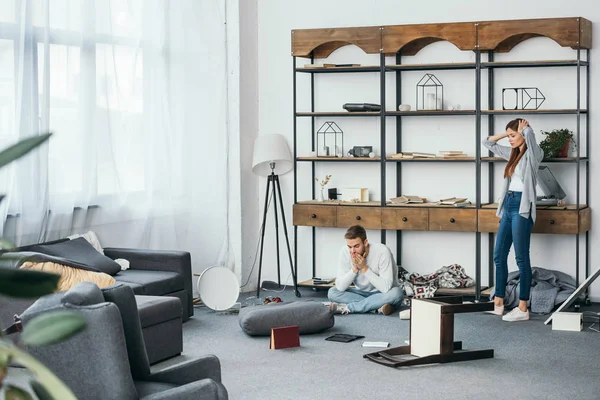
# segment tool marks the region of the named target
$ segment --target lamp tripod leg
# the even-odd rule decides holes
[[[277,274],[278,282],[278,286],[281,287],[280,257],[279,244],[279,225],[277,205],[276,186],[279,187],[278,175],[272,174],[271,176],[273,180],[272,193],[273,198],[274,216],[275,228],[276,250]],[[281,198],[280,203],[281,205]]]
[[[281,210],[282,219],[285,238],[291,271],[294,285],[294,289],[296,297],[301,297],[301,294],[298,289],[296,271],[294,267],[292,257],[290,245],[289,241],[283,204],[280,185],[277,174],[274,178],[274,189],[277,188],[277,193],[279,198],[279,202]],[[278,255],[278,264],[279,262],[279,253]],[[278,266],[279,269],[279,263]]]
[[[262,261],[263,256],[264,240],[266,221],[267,214],[269,201],[269,192],[271,181],[271,176],[269,176],[267,181],[267,185],[266,189],[264,209],[263,216],[263,221],[261,229],[260,249],[259,262],[258,276],[256,296],[258,298],[260,294],[261,285],[261,281]]]

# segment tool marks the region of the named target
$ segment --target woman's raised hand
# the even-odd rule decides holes
[[[518,124],[518,133],[522,133],[523,129],[528,126],[529,126],[528,121],[524,120],[526,119],[521,119]]]

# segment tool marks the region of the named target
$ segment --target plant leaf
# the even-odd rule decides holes
[[[39,346],[49,345],[60,342],[68,338],[84,329],[86,325],[85,319],[79,314],[75,312],[66,310],[60,310],[42,314],[34,318],[25,326],[21,336],[21,342],[28,345]]]
[[[49,294],[54,292],[60,279],[60,275],[39,271],[24,270],[13,268],[0,267],[0,293],[10,297],[25,298],[34,298]]]
[[[46,133],[41,135],[28,138],[21,141],[15,144],[0,152],[0,168],[9,163],[21,157],[40,145],[50,137],[53,133]]]
[[[35,375],[40,384],[44,386],[47,390],[52,399],[69,400],[77,400],[77,399],[73,392],[58,378],[47,368],[41,363],[33,357],[15,346],[7,348],[0,347],[0,354],[7,352],[14,360],[26,368]]]
[[[39,382],[36,380],[32,380],[31,379],[30,384],[33,390],[37,396],[39,400],[55,400],[45,387]]]
[[[33,398],[29,393],[22,389],[11,385],[7,385],[7,389],[5,393],[5,400],[33,400]]]

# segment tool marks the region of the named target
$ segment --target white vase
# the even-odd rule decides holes
[[[319,192],[318,199],[318,201],[322,201],[321,202],[325,201],[324,190],[324,188],[322,187]]]

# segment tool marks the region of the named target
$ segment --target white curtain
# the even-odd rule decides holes
[[[224,0],[2,0],[0,4],[0,148],[4,148],[20,139],[48,131],[54,132],[47,144],[18,161],[0,170],[0,191],[8,196],[0,205],[3,236],[19,245],[55,239],[90,230],[97,232],[103,246],[189,250],[195,260],[207,265],[226,261],[218,260],[220,250],[227,247],[227,139],[229,134],[227,120],[226,17]]]

